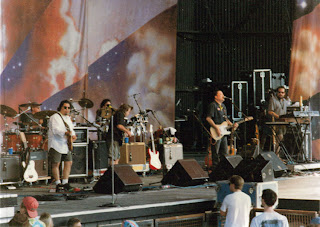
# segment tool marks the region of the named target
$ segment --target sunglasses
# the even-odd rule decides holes
[[[64,109],[71,109],[71,107],[69,107],[63,106]]]

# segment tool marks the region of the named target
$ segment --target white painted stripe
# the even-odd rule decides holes
[[[61,214],[52,214],[52,217],[55,218],[62,217],[66,217],[78,215],[85,215],[103,213],[109,213],[119,211],[125,211],[139,209],[151,208],[160,207],[170,206],[187,204],[205,202],[212,201],[214,200],[206,199],[196,199],[192,200],[188,200],[171,202],[162,203],[150,204],[138,205],[121,207],[107,208],[95,210],[82,211],[65,213]]]

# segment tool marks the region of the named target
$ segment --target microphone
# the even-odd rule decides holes
[[[224,96],[224,99],[232,100],[233,99],[226,96]]]
[[[146,109],[146,113],[151,112],[152,112],[154,111],[150,109]]]

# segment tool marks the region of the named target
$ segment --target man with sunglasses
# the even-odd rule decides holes
[[[56,185],[56,191],[68,191],[72,189],[69,184],[68,179],[70,174],[72,163],[72,154],[68,146],[68,138],[72,137],[71,138],[72,142],[77,138],[73,129],[73,124],[70,117],[71,103],[67,100],[62,100],[58,108],[57,107],[58,112],[54,114],[50,117],[49,124],[48,138],[49,156],[49,161],[51,162],[52,176],[54,181]],[[64,161],[63,176],[62,182],[61,183],[59,169],[61,161]]]
[[[271,116],[274,120],[279,119],[281,115],[283,115],[287,114],[287,108],[291,103],[290,97],[286,97],[286,91],[284,86],[278,86],[276,96],[272,96],[269,101],[268,112],[269,116]],[[286,126],[277,126],[275,129],[276,136],[279,138],[274,141],[276,142],[275,147],[275,151],[278,156],[279,156],[280,147],[279,145],[280,141],[282,141],[286,132]]]

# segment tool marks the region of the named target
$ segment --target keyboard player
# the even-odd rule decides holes
[[[280,118],[281,115],[283,115],[287,114],[287,108],[290,104],[291,106],[291,101],[289,97],[286,94],[286,90],[284,86],[279,86],[276,91],[276,94],[271,96],[268,107],[268,115],[272,117],[273,121],[275,121]],[[279,156],[280,146],[279,147],[279,142],[283,140],[284,136],[286,133],[286,126],[282,125],[278,125],[280,126],[275,126],[275,130],[276,136],[277,137],[274,142],[274,149],[275,153]]]

